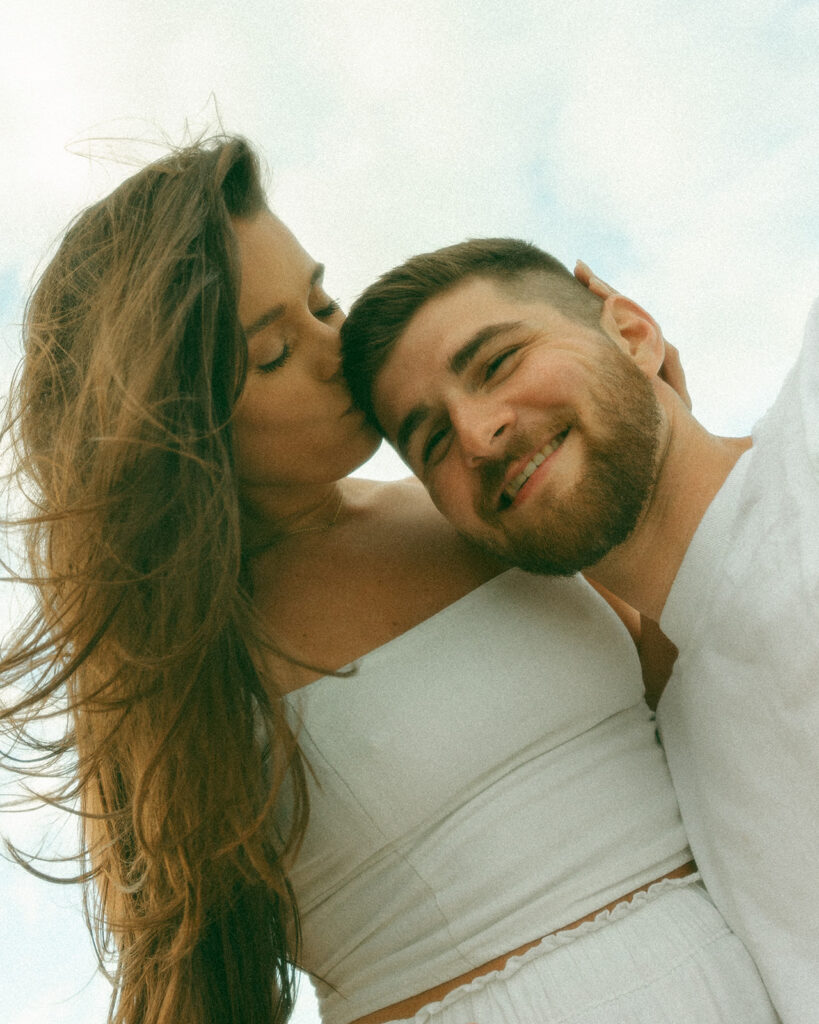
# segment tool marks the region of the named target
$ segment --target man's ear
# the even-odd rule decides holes
[[[657,376],[665,358],[665,344],[661,329],[654,319],[640,306],[626,297],[616,293],[608,296],[604,301],[601,322],[603,328],[649,377]]]

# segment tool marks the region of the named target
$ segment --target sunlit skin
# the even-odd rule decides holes
[[[374,408],[384,429],[429,490],[438,508],[465,534],[503,551],[508,537],[539,527],[544,507],[553,508],[571,500],[587,473],[591,442],[609,436],[608,412],[600,401],[601,366],[627,364],[627,371],[644,391],[662,359],[662,346],[644,346],[639,341],[653,323],[639,307],[619,295],[604,306],[599,328],[575,321],[539,298],[519,297],[489,278],[471,278],[423,306],[411,321],[376,380]],[[658,408],[657,443],[662,452],[669,427]],[[541,464],[516,491],[516,482],[535,455]],[[623,390],[635,383],[626,379]]]
[[[380,440],[353,406],[339,369],[339,330],[344,314],[323,286],[323,267],[307,254],[286,226],[267,209],[250,220],[235,220],[233,224],[238,242],[241,272],[239,314],[248,342],[248,374],[233,417],[233,439],[241,497],[251,519],[261,523],[303,525],[312,514],[322,516],[332,504],[335,484],[372,455]]]

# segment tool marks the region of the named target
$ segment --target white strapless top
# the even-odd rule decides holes
[[[315,977],[324,1024],[341,1024],[425,990],[570,923],[687,862],[691,858],[651,712],[644,703],[640,669],[633,643],[615,613],[581,578],[551,579],[509,570],[358,661],[349,678],[325,677],[287,696],[287,707],[314,776],[310,781],[311,814],[304,845],[291,875],[303,926],[303,965]]]

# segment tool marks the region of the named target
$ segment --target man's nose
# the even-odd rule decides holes
[[[451,411],[450,416],[461,447],[468,464],[475,465],[488,458],[497,458],[502,452],[508,439],[505,435],[514,422],[514,413],[507,404],[474,397],[461,403],[458,408]]]

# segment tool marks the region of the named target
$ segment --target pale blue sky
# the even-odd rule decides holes
[[[261,148],[270,166],[272,204],[328,269],[328,285],[346,304],[377,273],[416,251],[484,233],[530,237],[568,263],[580,256],[655,314],[682,352],[697,413],[715,431],[744,433],[770,402],[796,352],[810,302],[819,291],[819,136],[815,124],[819,101],[819,3],[776,0],[642,0],[466,2],[327,0],[317,3],[126,0],[5,0],[0,15],[0,107],[4,113],[4,144],[0,152],[0,371],[5,382],[14,362],[23,297],[33,275],[69,217],[159,150],[157,144],[216,124],[215,102],[226,130],[244,133]],[[94,967],[74,891],[51,888],[0,862],[0,987],[7,1024],[84,1024],[104,1018],[105,986],[88,982]],[[384,476],[402,472],[396,461],[382,456],[370,471]],[[307,1000],[300,1007],[300,1023],[316,1020]]]

